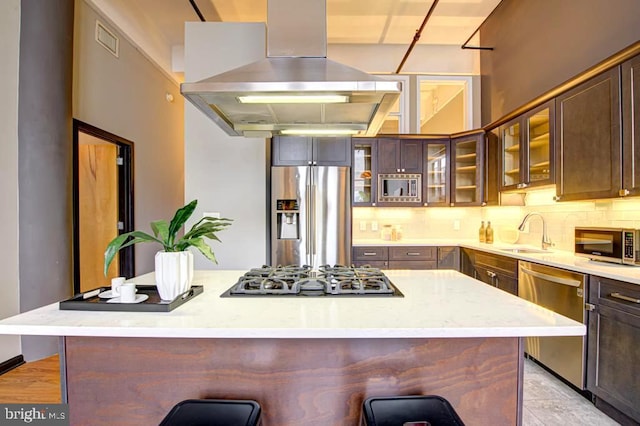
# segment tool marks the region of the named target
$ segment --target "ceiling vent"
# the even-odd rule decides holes
[[[95,37],[96,41],[117,58],[119,57],[119,38],[114,35],[111,31],[104,26],[100,21],[96,20]]]

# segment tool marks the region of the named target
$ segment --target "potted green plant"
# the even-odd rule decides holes
[[[176,211],[175,215],[169,223],[165,220],[159,220],[151,222],[152,235],[142,231],[135,231],[122,234],[115,238],[107,245],[104,255],[104,271],[105,277],[111,263],[117,252],[123,248],[139,243],[155,242],[162,246],[162,250],[157,252],[155,258],[155,271],[156,283],[160,297],[164,300],[172,300],[190,288],[193,275],[193,254],[186,249],[190,247],[195,247],[208,259],[217,264],[217,260],[211,248],[204,239],[209,239],[220,241],[216,234],[230,225],[231,219],[224,218],[204,217],[194,224],[181,238],[177,237],[178,232],[193,213],[197,205],[196,199]]]

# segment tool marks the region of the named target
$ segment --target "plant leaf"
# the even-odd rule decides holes
[[[189,244],[195,247],[208,259],[212,261],[217,264],[217,260],[210,246],[201,238],[194,239],[190,239]]]
[[[151,222],[151,227],[154,233],[155,237],[159,237],[162,241],[167,242],[169,233],[169,226],[166,220],[159,220]]]
[[[189,203],[183,207],[177,210],[169,225],[168,236],[168,245],[172,245],[176,235],[179,230],[193,213],[197,205],[197,200],[194,200]]]
[[[208,221],[204,223],[194,225],[189,232],[186,233],[183,237],[183,239],[195,238],[211,232],[216,232],[224,229],[231,224],[229,219],[222,219],[212,218],[216,220]]]
[[[132,232],[122,234],[113,239],[106,247],[104,255],[104,275],[107,276],[108,269],[114,258],[116,253],[121,249],[130,246],[139,242],[157,242],[161,244],[163,242],[146,233],[141,231],[134,231]],[[132,239],[127,242],[130,237]]]

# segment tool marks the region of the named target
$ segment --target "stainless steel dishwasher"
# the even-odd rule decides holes
[[[585,308],[586,281],[586,275],[561,269],[519,261],[518,296],[559,314],[587,325],[587,312]],[[525,339],[525,352],[580,389],[585,389],[586,336],[554,336],[552,337],[529,337]]]

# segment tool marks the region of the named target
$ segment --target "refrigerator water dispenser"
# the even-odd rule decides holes
[[[297,200],[277,200],[277,219],[278,239],[300,239],[299,224],[299,218],[300,214]]]

